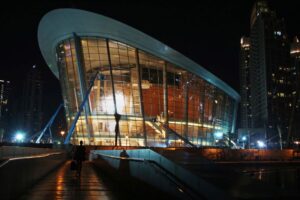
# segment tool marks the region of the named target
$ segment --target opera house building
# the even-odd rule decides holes
[[[147,146],[163,147],[168,146],[185,146],[189,144],[196,146],[216,146],[218,141],[229,137],[234,132],[238,105],[240,98],[239,94],[224,82],[208,71],[188,58],[153,38],[127,25],[104,16],[86,11],[74,9],[57,9],[46,14],[40,22],[38,30],[38,41],[43,56],[50,69],[59,80],[61,86],[67,123],[70,128],[80,110],[86,95],[87,97],[69,142],[77,145],[81,139],[85,144],[96,145]],[[118,121],[116,115],[120,116]]]

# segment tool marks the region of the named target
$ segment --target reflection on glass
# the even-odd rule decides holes
[[[115,111],[122,116],[119,124],[121,145],[144,146],[165,146],[167,141],[169,146],[184,146],[183,141],[173,136],[167,137],[168,133],[164,127],[167,123],[168,127],[198,146],[215,145],[214,133],[221,132],[225,135],[230,132],[233,119],[234,101],[221,90],[192,73],[187,71],[182,68],[150,54],[120,42],[101,38],[81,37],[81,55],[76,55],[74,40],[71,38],[63,41],[57,47],[57,51],[59,67],[59,73],[68,124],[70,125],[74,119],[82,100],[77,67],[77,58],[81,57],[83,61],[84,77],[87,85],[95,73],[99,70],[99,75],[95,81],[88,100],[89,111],[87,118],[82,114],[77,123],[75,132],[72,138],[73,143],[77,143],[82,139],[86,144],[99,145],[114,145],[115,129],[116,122],[114,116]],[[167,113],[164,113],[164,83],[167,88]],[[147,138],[147,144],[143,143],[145,134]],[[166,69],[166,76],[164,80],[164,69]],[[110,66],[112,70],[112,77],[110,73]],[[114,103],[114,97],[116,101],[116,107]],[[169,116],[166,122],[165,116]]]

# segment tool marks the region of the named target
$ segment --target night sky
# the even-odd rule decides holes
[[[244,35],[249,35],[250,21],[250,14],[254,1],[247,0],[225,1],[199,1],[199,3],[186,3],[186,1],[171,4],[159,2],[145,3],[115,3],[108,1],[88,1],[84,3],[79,3],[75,1],[35,1],[31,3],[20,3],[14,2],[10,5],[1,5],[0,20],[1,32],[1,46],[0,79],[10,80],[15,87],[14,92],[21,90],[16,87],[24,82],[24,75],[34,64],[42,68],[45,86],[44,105],[46,118],[54,111],[56,106],[62,101],[60,93],[60,87],[58,81],[51,72],[46,65],[39,50],[37,39],[37,34],[38,24],[40,20],[47,12],[56,8],[77,8],[92,11],[113,18],[139,30],[155,38],[193,60],[207,69],[238,91],[239,86],[238,79],[239,47],[240,37]],[[287,31],[290,40],[296,35],[300,35],[300,1],[285,1],[269,1],[269,7],[277,12],[277,16],[285,19]]]

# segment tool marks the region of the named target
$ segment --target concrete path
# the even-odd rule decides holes
[[[99,199],[104,200],[117,199],[113,196],[112,192],[98,176],[93,167],[91,163],[87,162],[83,163],[82,173],[80,178],[76,177],[75,171],[70,171],[70,161],[68,161],[57,170],[47,176],[39,182],[36,185],[20,198],[22,200],[28,199],[33,200],[37,200],[70,199],[74,200],[78,199],[82,200],[86,199],[90,200]]]

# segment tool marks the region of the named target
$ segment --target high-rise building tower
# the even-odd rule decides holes
[[[240,93],[241,97],[240,110],[240,127],[244,129],[246,129],[251,127],[251,115],[250,94],[250,73],[249,69],[250,49],[250,38],[246,37],[242,37],[240,43]]]
[[[300,127],[300,123],[299,125],[300,119],[300,43],[298,38],[296,37],[295,36],[291,45],[290,53],[291,57],[291,67],[293,71],[294,79],[291,79],[295,81],[295,91],[292,92],[293,99],[292,104],[292,113],[291,115],[289,128],[288,135],[288,141],[291,142],[293,138],[294,139],[299,139],[300,137],[299,131]]]
[[[289,45],[283,19],[278,19],[275,12],[270,9],[265,1],[257,1],[254,5],[251,15],[250,26],[251,24],[250,37],[250,58],[249,62],[250,72],[250,90],[251,96],[250,100],[252,121],[251,127],[263,130],[260,134],[259,139],[265,139],[269,147],[277,147],[282,146],[282,141],[286,141],[290,116],[291,112],[293,85],[291,78],[293,75],[289,60]]]
[[[36,133],[41,130],[42,124],[42,119],[43,115],[42,110],[42,92],[43,87],[42,80],[41,78],[42,74],[40,69],[34,65],[31,69],[29,73],[27,75],[24,86],[23,93],[22,112],[22,127],[24,131],[30,135],[32,135]]]
[[[10,85],[10,81],[4,80],[0,80],[0,142],[2,141],[5,133],[7,132],[9,119],[10,118],[9,105],[9,96],[11,87]]]

